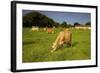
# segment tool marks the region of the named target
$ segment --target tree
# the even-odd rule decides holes
[[[88,22],[84,25],[87,26],[91,26],[91,22]]]
[[[67,23],[65,22],[66,21],[62,22],[61,26],[63,27],[67,27]]]
[[[74,28],[75,26],[79,26],[81,25],[77,22],[74,23]]]
[[[74,26],[70,24],[67,24],[68,29],[69,28]]]
[[[38,12],[32,12],[30,13],[29,13],[23,16],[23,27],[30,27],[34,26],[43,27],[53,27],[55,23],[52,19]]]
[[[57,22],[55,22],[54,26],[56,27],[60,27],[60,24]]]

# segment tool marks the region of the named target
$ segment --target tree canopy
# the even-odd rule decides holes
[[[55,22],[53,20],[46,16],[38,12],[32,12],[30,13],[29,13],[23,16],[23,27],[29,27],[33,26],[44,27],[52,27],[53,26]]]
[[[76,23],[75,21],[74,26],[80,26],[81,24],[77,22]]]

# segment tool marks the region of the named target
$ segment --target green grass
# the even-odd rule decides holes
[[[79,30],[71,29],[72,35],[73,35],[72,40],[72,46],[70,47],[66,47],[66,45],[64,45],[55,51],[56,52],[51,53],[50,51],[52,50],[51,48],[52,44],[55,40],[58,34],[61,30],[62,29],[55,29],[55,32],[53,34],[49,34],[44,31],[43,32],[40,28],[40,31],[36,32],[32,32],[31,29],[32,28],[23,28],[23,43],[22,56],[22,60],[24,63],[27,62],[42,62],[55,61],[59,61],[74,60],[81,60],[90,59],[91,57],[90,36],[90,30]]]

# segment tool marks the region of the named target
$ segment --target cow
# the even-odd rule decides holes
[[[64,29],[64,31],[59,32],[58,36],[57,37],[52,46],[52,48],[51,52],[53,52],[59,47],[65,43],[67,46],[71,46],[72,40],[72,35],[71,31],[68,30],[70,29]]]
[[[43,28],[44,31],[48,30],[46,29],[48,28]]]
[[[39,27],[33,26],[32,27],[32,31],[39,31]]]
[[[47,33],[53,33],[53,28],[47,28],[46,31],[47,29]]]
[[[91,27],[85,27],[79,26],[75,26],[75,29],[81,29],[86,30],[87,29],[91,29]]]

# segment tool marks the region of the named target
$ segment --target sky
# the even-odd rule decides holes
[[[50,18],[59,23],[61,23],[65,21],[66,22],[69,24],[73,24],[72,25],[76,22],[80,23],[81,24],[85,24],[87,22],[91,21],[91,14],[90,13],[86,13],[74,12],[63,12],[49,11],[36,11],[38,12],[45,15]],[[32,12],[32,10],[23,10],[23,13],[24,15],[28,13]]]

